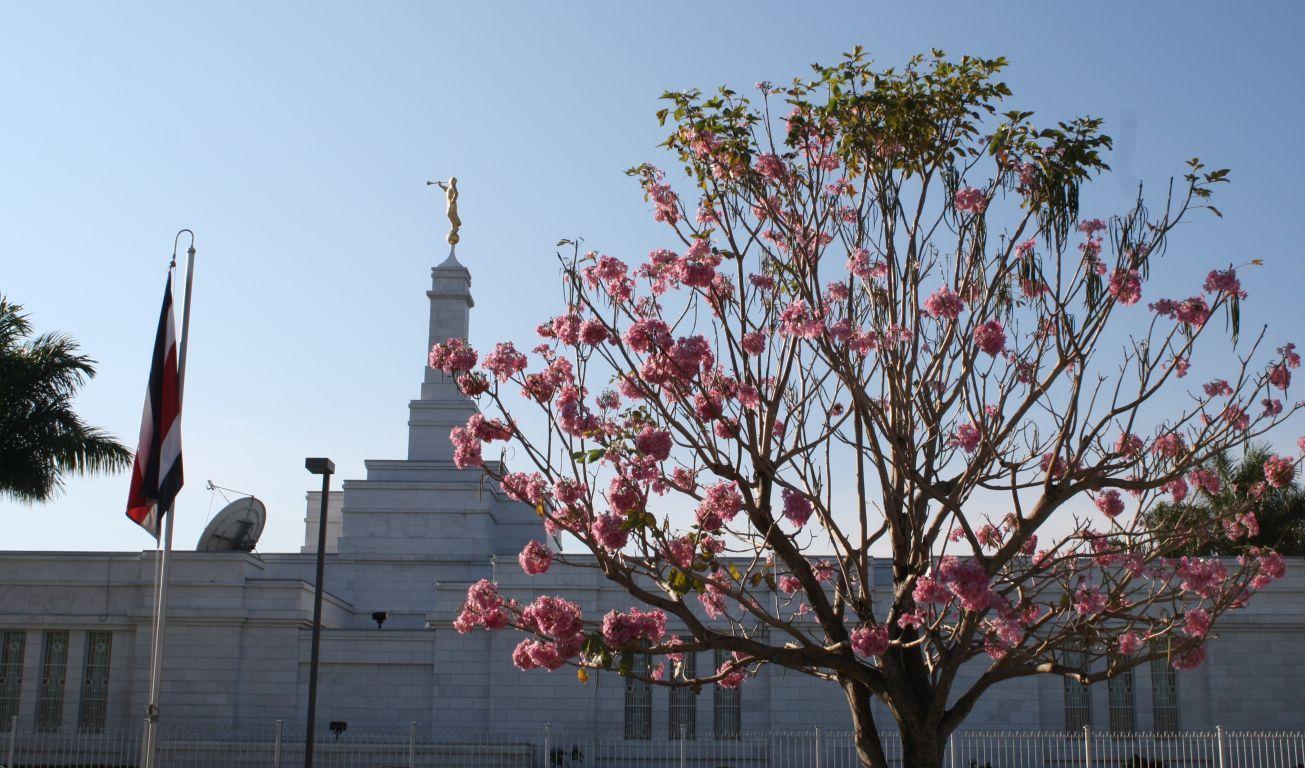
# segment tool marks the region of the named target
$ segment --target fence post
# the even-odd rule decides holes
[[[955,735],[954,733],[949,736],[949,747],[950,761],[949,759],[950,768],[956,768],[956,758]]]
[[[416,722],[410,720],[409,746],[408,755],[408,768],[415,768],[415,750]]]
[[[544,729],[544,764],[545,768],[549,768],[552,764],[551,741],[551,724],[545,724]]]
[[[686,754],[685,750],[686,746],[687,730],[687,724],[681,722],[680,727],[680,757],[679,764],[680,768],[685,768],[686,764]]]
[[[1092,764],[1091,737],[1091,729],[1089,725],[1083,725],[1084,744],[1085,768],[1091,768]]]
[[[1225,768],[1225,757],[1226,751],[1224,730],[1221,725],[1217,725],[1216,729],[1218,756],[1218,768]]]
[[[821,768],[822,760],[822,749],[821,730],[819,726],[815,726],[815,768]]]
[[[11,768],[15,763],[16,741],[18,726],[18,717],[15,715],[10,717],[10,730],[8,744],[6,767]]]
[[[275,722],[275,734],[273,756],[273,768],[280,768],[281,760],[282,737],[283,727],[283,720],[277,719]]]

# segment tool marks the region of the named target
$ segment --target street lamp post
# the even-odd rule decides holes
[[[307,719],[305,741],[305,768],[313,768],[318,668],[319,664],[325,547],[330,480],[336,465],[328,458],[306,458],[305,467],[310,473],[322,476],[321,502],[316,557],[316,573],[311,648]]]

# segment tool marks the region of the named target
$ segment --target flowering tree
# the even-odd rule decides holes
[[[1264,432],[1302,406],[1282,403],[1299,359],[1291,343],[1266,356],[1265,332],[1239,343],[1239,306],[1245,298],[1234,266],[1214,270],[1187,298],[1148,297],[1147,279],[1176,225],[1203,208],[1226,175],[1195,162],[1154,210],[1142,203],[1108,219],[1080,219],[1079,186],[1107,167],[1099,153],[1111,145],[1094,118],[1036,128],[1028,111],[997,112],[1009,89],[994,79],[1004,60],[916,58],[903,69],[878,71],[860,51],[787,87],[759,84],[760,97],[667,93],[668,147],[683,165],[693,202],[650,165],[633,168],[670,240],[636,267],[563,241],[564,307],[541,326],[533,358],[502,342],[482,360],[460,338],[435,346],[430,359],[484,409],[451,433],[459,467],[483,467],[511,498],[535,506],[553,543],[531,542],[519,557],[526,574],[544,573],[555,562],[598,570],[642,607],[591,618],[565,598],[543,595],[527,605],[504,598],[488,580],[471,587],[456,628],[524,631],[512,659],[522,669],[606,669],[665,686],[740,685],[767,664],[830,680],[846,696],[863,765],[886,765],[871,697],[887,704],[909,766],[939,766],[947,737],[994,684],[1041,673],[1094,683],[1158,657],[1184,669],[1201,664],[1212,622],[1284,572],[1282,557],[1259,548],[1236,560],[1165,556],[1200,536],[1242,537],[1254,527],[1252,510],[1225,521],[1147,527],[1146,511],[1158,503],[1221,491],[1203,461]],[[682,654],[712,649],[732,653],[719,669],[688,677]],[[1269,486],[1289,483],[1300,459],[1274,456],[1264,463]],[[1191,388],[1182,380],[1201,354],[1220,365],[1219,378]],[[483,461],[484,443],[512,444],[515,473]],[[534,403],[548,425],[529,434],[509,411]],[[871,564],[882,553],[891,568],[890,583],[874,583]],[[673,525],[668,510],[692,510],[691,524]],[[635,653],[655,657],[649,672],[633,664]]]

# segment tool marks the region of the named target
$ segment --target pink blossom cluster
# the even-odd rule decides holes
[[[430,367],[440,370],[447,374],[451,374],[464,371],[469,371],[475,367],[478,357],[477,353],[464,340],[457,338],[451,338],[443,344],[435,344],[432,348],[429,355],[429,363]]]
[[[801,583],[798,577],[792,574],[785,574],[779,577],[777,585],[779,590],[786,595],[790,596],[796,593],[801,587]]]
[[[868,658],[879,656],[886,652],[890,644],[887,626],[879,625],[871,627],[863,626],[853,630],[850,636],[851,647],[857,655]]]
[[[543,544],[536,540],[530,540],[518,556],[519,563],[523,571],[529,575],[538,575],[546,572],[550,567],[552,560],[552,552]]]
[[[664,461],[669,458],[672,446],[672,438],[670,432],[647,425],[635,438],[635,447],[640,453],[657,461]]]
[[[1098,588],[1087,585],[1081,585],[1074,594],[1073,605],[1075,611],[1081,615],[1089,616],[1098,614],[1105,610],[1107,603],[1107,598]]]
[[[595,517],[590,530],[595,541],[603,548],[614,551],[622,549],[628,541],[629,531],[624,526],[624,518],[610,513],[605,513]]]
[[[1286,560],[1278,552],[1264,548],[1252,548],[1238,560],[1243,565],[1254,565],[1255,573],[1250,584],[1252,589],[1262,589],[1273,581],[1282,578],[1286,572]]]
[[[1180,581],[1180,588],[1187,591],[1208,599],[1213,598],[1227,578],[1227,569],[1217,558],[1201,558],[1185,556],[1180,558],[1175,568],[1175,575]]]
[[[783,508],[783,516],[800,528],[804,526],[813,513],[813,507],[811,502],[805,495],[790,488],[784,488],[782,492]]]
[[[513,663],[522,670],[541,668],[551,671],[558,669],[569,660],[579,655],[584,642],[584,631],[581,611],[578,605],[559,597],[540,596],[522,611],[520,619],[520,628],[539,637],[522,640],[513,652]]]
[[[951,436],[949,442],[951,446],[960,448],[967,453],[973,453],[977,448],[981,441],[981,434],[979,429],[974,423],[966,423],[956,427]]]
[[[1131,655],[1140,650],[1144,643],[1143,639],[1134,632],[1127,632],[1119,636],[1117,643],[1119,653],[1123,655]]]
[[[1224,293],[1244,299],[1245,295],[1234,269],[1230,268],[1225,270],[1213,270],[1208,273],[1203,286],[1205,291],[1211,293]]]
[[[1184,615],[1184,632],[1190,636],[1197,638],[1203,638],[1209,631],[1211,624],[1211,618],[1208,612],[1201,608],[1194,608],[1187,611]]]
[[[716,584],[709,582],[706,587],[705,591],[699,594],[699,600],[702,605],[707,616],[712,619],[719,619],[726,615],[727,593]]]
[[[1101,512],[1109,518],[1113,519],[1123,512],[1124,504],[1121,495],[1118,490],[1112,489],[1107,489],[1098,495],[1094,500],[1096,505]]]
[[[975,345],[983,352],[994,357],[1003,352],[1006,342],[1006,335],[1002,323],[996,320],[990,320],[978,326],[973,333]]]
[[[939,319],[955,320],[964,309],[965,304],[961,297],[948,287],[942,286],[927,298],[924,303],[925,310],[932,318]]]
[[[501,486],[504,492],[510,499],[537,507],[544,504],[548,497],[548,483],[539,473],[510,472],[502,477]]]
[[[981,214],[987,209],[988,201],[982,190],[970,187],[966,187],[957,190],[954,196],[954,206],[958,212]]]
[[[696,518],[699,525],[706,531],[715,532],[734,518],[742,508],[743,500],[736,484],[730,481],[713,484],[704,489],[703,497],[696,510]]]
[[[1291,484],[1295,474],[1296,462],[1286,457],[1274,455],[1265,460],[1263,467],[1265,479],[1269,486],[1279,489],[1284,488]]]
[[[665,635],[667,619],[666,614],[660,610],[643,611],[632,607],[628,612],[611,611],[603,617],[601,629],[604,640],[610,648],[617,649],[624,648],[639,640],[654,643],[660,642]]]
[[[1141,280],[1137,270],[1116,270],[1111,277],[1108,289],[1109,293],[1114,297],[1119,304],[1127,306],[1135,304],[1141,299]]]
[[[519,373],[527,367],[527,359],[525,355],[517,351],[512,342],[501,342],[495,345],[494,351],[487,355],[483,363],[483,367],[493,373],[499,382],[505,382],[513,375]]]
[[[493,630],[502,629],[509,624],[510,619],[507,609],[507,602],[500,596],[496,585],[486,579],[480,579],[468,589],[467,597],[462,609],[452,624],[459,633],[465,634],[478,627]]]
[[[963,609],[976,612],[985,610],[1000,601],[1000,597],[991,589],[990,578],[981,564],[975,560],[964,560],[949,556],[943,558],[934,568],[931,574],[920,577],[912,593],[916,603],[931,604],[945,604],[956,598]]]
[[[586,267],[581,271],[587,285],[591,288],[597,288],[600,284],[605,288],[612,299],[619,302],[629,301],[633,296],[633,282],[628,276],[628,265],[619,259],[605,255],[599,255],[594,264]]]
[[[1196,296],[1180,301],[1168,299],[1161,299],[1149,305],[1150,309],[1161,316],[1174,319],[1185,325],[1198,327],[1203,326],[1210,314],[1210,309],[1204,297]]]
[[[782,335],[799,338],[812,339],[819,337],[825,330],[823,319],[816,315],[804,300],[796,300],[782,310],[779,317],[780,323],[779,331]]]

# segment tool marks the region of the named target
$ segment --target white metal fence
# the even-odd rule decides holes
[[[319,727],[314,766],[329,768],[853,768],[858,765],[851,734],[820,729],[744,734],[735,739],[683,738],[624,739],[621,735],[549,727],[510,731],[426,731],[413,724],[399,728],[351,728],[337,735]],[[1087,730],[1071,733],[1025,732],[958,732],[949,741],[942,765],[946,768],[1305,768],[1305,732],[1261,732],[1097,733]],[[303,725],[277,722],[265,726],[217,727],[165,724],[159,728],[158,764],[163,768],[291,768],[303,764]],[[102,732],[37,731],[15,719],[0,737],[4,768],[126,768],[138,765],[142,728],[109,729]],[[882,736],[891,764],[901,766],[901,748],[895,733]]]

